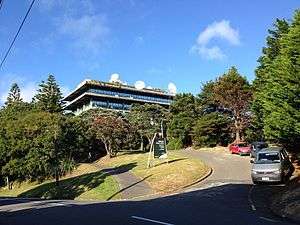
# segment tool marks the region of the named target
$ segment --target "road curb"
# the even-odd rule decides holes
[[[159,192],[152,194],[143,196],[133,197],[135,198],[126,199],[116,200],[119,201],[125,201],[136,200],[154,197],[166,197],[171,196],[182,193],[185,191],[187,191],[189,187],[193,187],[192,186],[201,182],[210,176],[213,172],[213,171],[212,167],[207,166],[208,168],[207,172],[200,178],[194,182],[178,189],[170,193],[160,192]]]
[[[208,166],[206,167],[208,167],[208,171],[200,178],[194,182],[183,187],[177,190],[183,190],[192,186],[201,182],[209,177],[213,172],[213,168]]]

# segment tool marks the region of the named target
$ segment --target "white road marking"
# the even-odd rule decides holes
[[[255,211],[256,211],[256,208],[251,197],[253,189],[254,189],[254,184],[250,189],[248,193],[248,201],[250,205],[252,210]]]
[[[67,203],[51,203],[50,201],[49,206],[66,206],[69,204]]]
[[[159,224],[168,225],[174,225],[174,224],[163,222],[155,220],[145,218],[136,216],[131,216],[131,218],[132,218],[145,221],[151,222]]]
[[[276,220],[264,217],[258,217],[261,219],[271,222],[277,223],[279,221]]]

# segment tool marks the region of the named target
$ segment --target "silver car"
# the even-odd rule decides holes
[[[251,175],[253,183],[266,182],[285,182],[291,176],[294,171],[294,167],[290,161],[287,153],[284,148],[280,147],[270,147],[261,150],[257,154],[257,156],[254,161],[252,159],[251,162],[253,164],[251,172]]]

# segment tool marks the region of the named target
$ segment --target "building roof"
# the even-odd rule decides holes
[[[94,80],[84,80],[72,91],[66,96],[64,97],[63,101],[71,101],[80,95],[80,92],[88,86],[108,87],[134,91],[134,92],[147,93],[159,95],[169,96],[173,97],[174,95],[163,90],[155,88],[153,89],[146,88],[140,89],[135,88],[134,86],[122,84],[120,83],[113,83],[105,82]]]

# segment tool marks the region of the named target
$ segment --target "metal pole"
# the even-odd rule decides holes
[[[151,142],[149,154],[148,155],[148,159],[147,168],[150,168],[151,160],[151,156],[154,143],[157,133],[155,133],[153,138]]]

